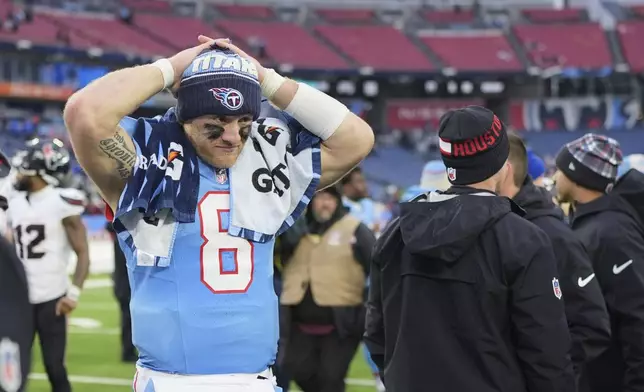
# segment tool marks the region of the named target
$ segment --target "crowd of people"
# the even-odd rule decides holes
[[[304,392],[343,392],[349,366],[362,342],[380,390],[460,392],[632,392],[644,390],[644,173],[637,169],[642,156],[624,159],[618,142],[604,135],[588,134],[561,147],[551,181],[545,175],[545,165],[490,110],[476,105],[448,111],[441,117],[438,133],[441,160],[427,163],[419,182],[393,212],[370,199],[363,173],[356,167],[374,147],[372,128],[340,102],[308,85],[284,78],[229,42],[201,36],[198,45],[152,64],[114,71],[78,91],[67,102],[64,118],[79,163],[101,192],[117,250],[116,292],[123,319],[123,362],[136,361],[133,391],[234,391],[271,392],[287,390],[292,381]],[[66,317],[77,307],[89,266],[86,231],[80,218],[86,200],[80,192],[59,187],[70,169],[70,153],[60,142],[35,139],[12,162],[0,155],[0,195],[11,229],[1,240],[0,277],[14,277],[0,286],[0,321],[0,349],[5,371],[0,372],[0,391],[24,391],[34,333],[40,336],[46,370],[54,392],[72,391],[65,366]],[[154,94],[169,88],[178,96],[177,106],[155,120],[126,117]],[[70,284],[64,266],[73,250],[79,261]],[[38,260],[50,258],[45,269]]]

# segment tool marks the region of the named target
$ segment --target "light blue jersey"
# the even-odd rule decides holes
[[[191,223],[179,223],[170,262],[166,268],[147,264],[142,260],[137,260],[135,251],[120,238],[121,246],[125,253],[132,292],[130,304],[134,344],[140,352],[139,365],[159,372],[184,374],[210,374],[259,373],[274,363],[277,348],[278,330],[278,303],[273,286],[273,241],[257,243],[228,235],[229,185],[227,171],[217,171],[199,159],[199,200],[195,221]]]

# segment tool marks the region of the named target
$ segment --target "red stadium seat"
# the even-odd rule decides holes
[[[121,4],[129,8],[134,11],[142,11],[164,13],[172,13],[172,7],[169,1],[165,0],[121,0]]]
[[[362,66],[367,66],[379,70],[429,71],[434,68],[429,59],[401,32],[389,26],[317,26],[315,30],[339,49]]]
[[[600,25],[596,23],[582,23],[578,24],[558,25],[520,25],[514,26],[513,30],[525,49],[534,64],[543,68],[554,66],[587,68],[594,69],[612,65],[612,57],[605,34]]]
[[[198,44],[197,38],[200,34],[216,38],[224,37],[222,33],[209,26],[200,19],[167,15],[141,14],[135,14],[133,23],[138,27],[145,30],[151,35],[166,41],[177,49],[184,49]],[[172,34],[166,34],[166,29],[170,26],[172,29]]]
[[[246,18],[263,19],[272,18],[275,16],[273,11],[270,7],[266,6],[258,5],[237,5],[232,4],[228,5],[217,5],[216,9],[225,16],[237,18]]]
[[[80,16],[68,14],[50,14],[49,17],[54,21],[65,26],[71,31],[102,44],[103,48],[121,51],[128,53],[134,53],[152,56],[163,56],[173,54],[176,50],[155,40],[120,21],[111,17],[105,17],[101,18]]]
[[[642,43],[644,36],[644,21],[627,21],[619,23],[616,30],[618,34],[624,56],[632,71],[636,72],[640,72],[644,71],[644,53]]]
[[[315,9],[316,14],[328,22],[333,23],[358,22],[366,23],[373,22],[375,17],[374,11],[369,9]]]
[[[421,41],[439,57],[447,66],[455,68],[460,71],[519,71],[524,68],[503,33],[499,31],[490,32],[486,31],[476,33],[455,31],[452,33],[444,32],[439,35],[420,37]]]
[[[644,5],[635,5],[631,7],[630,8],[630,9],[634,15],[640,18],[644,18]]]
[[[457,11],[451,10],[427,10],[422,13],[424,19],[428,22],[435,24],[469,24],[475,22],[475,15],[473,11],[469,9]]]
[[[533,23],[551,23],[574,22],[582,22],[586,20],[585,12],[582,9],[570,8],[564,9],[523,9],[521,14]]]
[[[0,29],[0,41],[7,41],[12,42],[20,40],[26,40],[30,41],[34,44],[49,45],[58,45],[62,43],[57,38],[58,30],[57,26],[46,19],[38,15],[34,15],[33,21],[30,23],[21,23],[17,32],[11,32]]]
[[[217,27],[228,33],[228,37],[246,42],[252,38],[261,38],[265,46],[267,55],[276,62],[282,64],[290,64],[299,68],[318,69],[349,69],[347,62],[297,24],[282,22],[268,22],[233,20],[222,20],[218,22]]]

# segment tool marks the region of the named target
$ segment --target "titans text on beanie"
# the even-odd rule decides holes
[[[499,171],[507,160],[509,155],[509,142],[505,126],[492,111],[480,106],[470,106],[447,112],[441,118],[438,132],[441,155],[447,171],[448,179],[453,185],[468,185],[481,182],[491,177]]]
[[[261,102],[261,90],[256,67],[253,63],[228,50],[208,50],[196,57],[188,68],[183,73],[177,93],[177,108],[176,113],[178,120],[182,123],[204,115],[235,116],[250,114],[255,120],[259,117]]]

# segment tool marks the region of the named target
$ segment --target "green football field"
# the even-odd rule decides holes
[[[67,356],[67,366],[74,392],[124,392],[131,391],[131,382],[134,372],[134,365],[120,363],[119,311],[110,286],[106,285],[109,281],[104,275],[88,281],[78,308],[74,312],[70,322]],[[375,390],[369,369],[364,360],[363,355],[360,351],[352,363],[348,381],[348,392],[363,392]],[[28,392],[49,392],[50,388],[41,361],[37,340],[34,345],[34,356]]]

